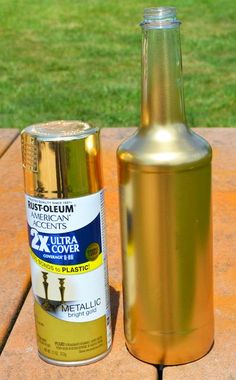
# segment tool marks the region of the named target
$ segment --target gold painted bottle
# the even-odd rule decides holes
[[[211,162],[212,154],[210,145],[186,126],[183,92],[179,27],[180,23],[176,18],[175,8],[162,7],[146,9],[141,27],[143,31],[142,54],[142,94],[141,127],[127,140],[120,145],[117,152],[119,176],[123,268],[124,314],[125,335],[127,347],[134,356],[144,361],[155,364],[181,364],[198,359],[209,351],[213,343],[213,298],[211,200]]]

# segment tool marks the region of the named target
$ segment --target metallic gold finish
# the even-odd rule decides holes
[[[130,352],[139,359],[155,364],[181,364],[198,359],[208,352],[213,343],[212,231],[211,220],[211,148],[207,142],[187,128],[185,120],[181,68],[181,59],[179,39],[179,23],[175,18],[165,19],[165,8],[161,8],[164,15],[161,19],[156,18],[146,19],[142,25],[144,30],[143,46],[142,107],[142,125],[133,136],[121,144],[117,152],[119,175],[123,270],[124,316],[126,343]]]
[[[22,134],[22,151],[24,172],[25,186],[27,194],[38,197],[45,198],[65,198],[81,196],[96,192],[102,188],[102,184],[100,164],[99,130],[79,121],[58,121],[48,123],[33,125],[25,129]]]
[[[94,321],[79,323],[69,323],[55,318],[42,309],[36,301],[34,305],[38,344],[40,348],[39,354],[42,359],[50,363],[65,366],[82,365],[97,361],[106,355],[109,351],[104,352],[104,348],[106,345],[106,317],[104,316]],[[78,363],[78,353],[68,349],[67,358],[68,359],[63,361],[63,356],[57,361],[57,355],[48,351],[48,347],[54,347],[54,350],[60,351],[60,344],[58,347],[58,342],[68,342],[69,340],[71,346],[76,345],[80,342],[86,342],[91,341],[91,337],[95,338],[99,337],[99,342],[94,342],[98,345],[93,351],[93,357],[91,358],[88,351],[84,350],[84,352],[80,353],[80,358]],[[40,337],[47,337],[46,344],[41,341]]]

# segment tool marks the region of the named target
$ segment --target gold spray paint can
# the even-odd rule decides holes
[[[49,363],[61,365],[83,365],[99,360],[107,354],[111,347],[111,326],[109,292],[105,241],[104,202],[100,165],[99,131],[85,123],[77,121],[58,121],[27,127],[22,133],[22,152],[26,198],[26,203],[32,280],[38,348],[40,357]]]
[[[175,8],[163,7],[146,9],[141,27],[143,31],[142,64],[142,108],[141,127],[127,140],[121,144],[117,152],[119,173],[120,203],[123,267],[124,319],[126,342],[129,351],[138,358],[149,363],[166,365],[186,363],[200,358],[209,351],[213,343],[213,297],[212,264],[211,181],[211,148],[207,142],[193,132],[186,126],[183,95],[181,56],[179,33],[179,22],[176,18]]]

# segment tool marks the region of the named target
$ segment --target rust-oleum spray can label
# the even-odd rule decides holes
[[[50,363],[62,365],[81,365],[96,361],[106,355],[111,347],[111,325],[109,295],[104,228],[104,202],[100,168],[99,131],[85,123],[74,121],[58,121],[27,127],[22,133],[22,149],[26,199],[26,205],[30,251],[31,271],[38,347],[40,357]]]

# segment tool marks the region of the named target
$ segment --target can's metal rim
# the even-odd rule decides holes
[[[97,362],[107,356],[110,352],[112,348],[112,344],[105,352],[99,355],[89,359],[79,360],[78,358],[78,361],[61,361],[52,359],[45,356],[38,351],[38,354],[41,359],[46,362],[50,364],[66,367],[77,366],[82,366]]]
[[[22,134],[26,133],[35,138],[39,141],[53,141],[81,139],[92,134],[97,132],[100,129],[82,121],[76,120],[57,120],[59,121],[54,121],[36,124],[31,125],[25,128],[22,132]]]

